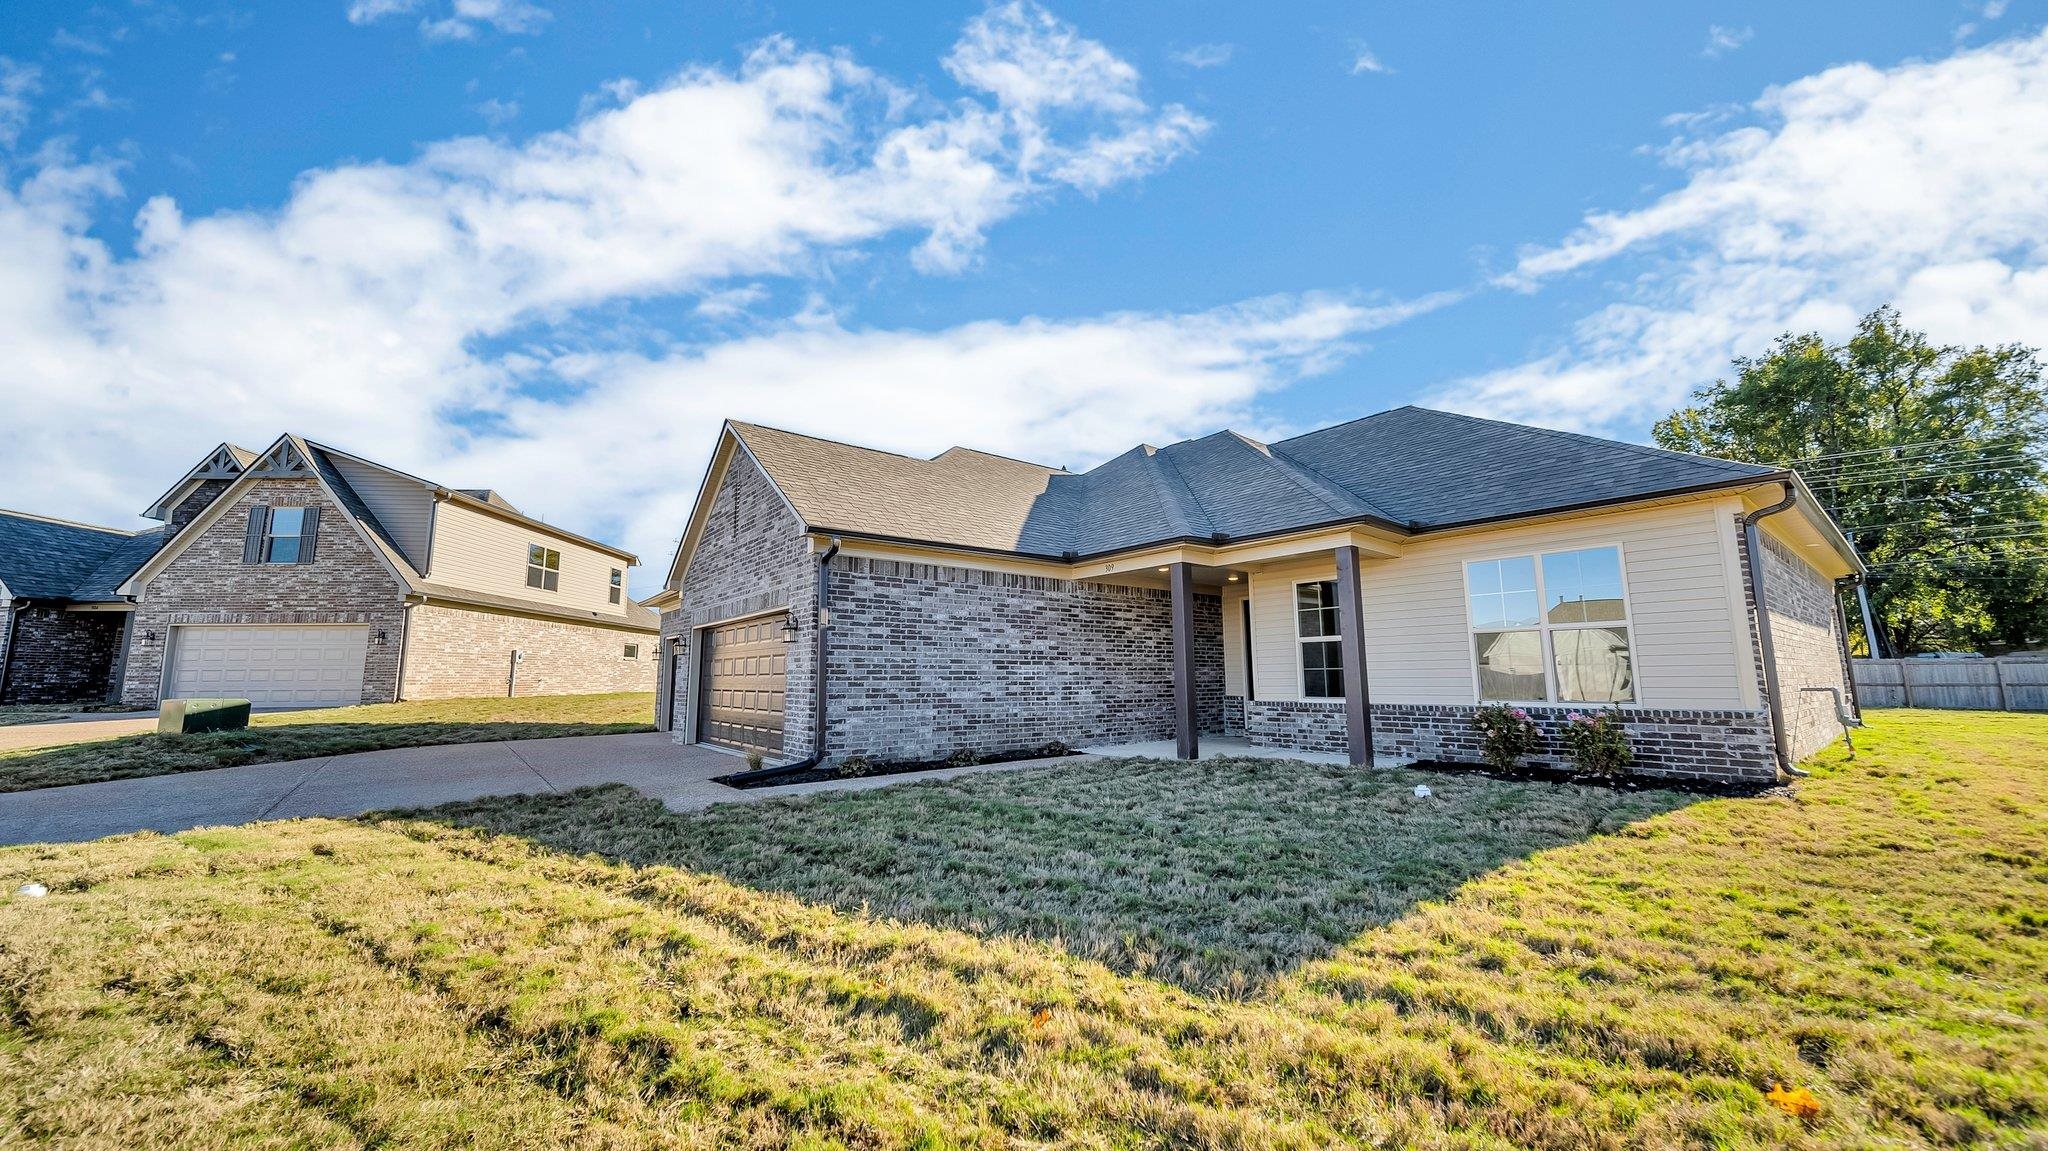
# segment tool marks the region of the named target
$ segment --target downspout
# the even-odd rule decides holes
[[[1856,688],[1853,669],[1853,656],[1849,648],[1846,614],[1842,605],[1841,596],[1844,588],[1854,588],[1860,591],[1865,579],[1859,574],[1838,578],[1835,582],[1834,618],[1839,638],[1849,707],[1857,721],[1861,723],[1861,707]]]
[[[13,599],[10,604],[7,643],[3,655],[0,655],[0,701],[5,701],[5,694],[18,644],[18,632],[22,609],[29,603],[22,599]]]
[[[410,618],[415,604],[408,599],[401,597],[401,618],[399,632],[399,650],[394,691],[394,701],[402,703],[405,699],[405,676],[409,646]]]
[[[822,762],[826,754],[826,685],[827,631],[829,620],[830,561],[840,552],[841,540],[834,536],[825,551],[819,554],[814,584],[815,604],[815,623],[813,641],[813,748],[811,754],[803,759],[786,764],[733,774],[722,778],[722,782],[737,785],[763,783],[810,770]]]
[[[1783,482],[1784,496],[1780,501],[1744,515],[1742,519],[1759,653],[1763,665],[1767,706],[1773,732],[1774,750],[1780,769],[1788,775],[1802,777],[1808,774],[1792,762],[1789,731],[1786,726],[1765,587],[1763,553],[1758,525],[1760,520],[1787,510],[1794,506],[1798,494],[1790,480]]]

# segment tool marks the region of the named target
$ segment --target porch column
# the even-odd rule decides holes
[[[1372,736],[1365,650],[1358,548],[1354,544],[1336,548],[1339,619],[1339,629],[1349,763],[1360,766],[1372,764]]]
[[[1199,758],[1199,737],[1195,701],[1195,671],[1192,570],[1190,563],[1178,562],[1170,567],[1173,689],[1177,756],[1182,759],[1193,760]]]

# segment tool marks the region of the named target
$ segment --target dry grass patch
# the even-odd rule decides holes
[[[2034,1146],[2048,1139],[2048,832],[2048,718],[1894,713],[1878,718],[1855,765],[1831,752],[1789,798],[1684,801],[1569,831],[1539,785],[1426,777],[1446,797],[1430,825],[1371,789],[1351,798],[1418,844],[1433,830],[1454,862],[1500,854],[1487,837],[1526,835],[1530,846],[1441,891],[1392,875],[1353,882],[1343,914],[1281,881],[1379,868],[1369,842],[1308,803],[1203,855],[1200,808],[1225,781],[1190,772],[1181,791],[1130,767],[1152,810],[1082,767],[1035,777],[1067,807],[1037,824],[1069,853],[1137,837],[1113,865],[1035,856],[1018,870],[975,852],[950,865],[913,837],[923,876],[892,870],[898,806],[924,813],[924,834],[1023,843],[1015,775],[675,818],[605,791],[574,801],[355,823],[311,821],[0,851],[0,890],[33,878],[53,888],[47,899],[0,898],[0,1143],[154,1147],[1222,1147],[1401,1146],[1482,1148]],[[1076,875],[1137,901],[1191,882],[1247,906],[1231,922],[1365,920],[1353,938],[1301,951],[1277,936],[1237,949],[1273,961],[1257,987],[1153,978],[1082,959],[1111,921]],[[559,839],[608,833],[671,852],[692,829],[716,840],[700,869],[582,856],[444,821],[452,814]],[[872,847],[800,892],[797,867],[769,871],[792,892],[761,891],[719,873],[764,866],[770,836],[864,843]],[[1185,919],[1180,911],[1153,920],[1156,972],[1202,972],[1213,938],[1157,929]],[[1233,889],[1222,875],[1293,837],[1338,857],[1301,853]],[[1810,1091],[1820,1114],[1805,1122],[1765,1100],[1774,1081]],[[1045,871],[1035,900],[977,894]],[[953,909],[920,905],[919,883],[967,902]],[[889,893],[868,911],[829,905],[861,891]],[[1410,773],[1375,773],[1388,791],[1413,785]],[[1298,768],[1297,791],[1314,792],[1320,769]],[[1041,934],[1053,922],[1077,931],[1063,944]]]
[[[247,731],[183,735],[139,734],[65,746],[0,753],[0,792],[15,791],[403,747],[652,731],[652,693],[606,694],[441,700],[258,714]]]

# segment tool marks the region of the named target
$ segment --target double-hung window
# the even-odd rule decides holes
[[[308,509],[301,507],[270,507],[263,530],[260,562],[271,564],[295,564],[301,562],[302,554],[308,550],[305,545],[309,522]]]
[[[1466,563],[1466,578],[1478,697],[1481,701],[1620,703],[1635,700],[1634,668],[1620,548],[1597,547]]]
[[[528,587],[552,592],[558,589],[560,566],[560,552],[538,545],[529,545],[526,583]]]
[[[610,570],[609,600],[610,604],[620,604],[622,600],[623,586],[623,573],[621,569],[614,568]]]
[[[1336,580],[1300,583],[1295,586],[1297,631],[1301,654],[1302,676],[1302,693],[1305,698],[1344,698],[1344,689]]]

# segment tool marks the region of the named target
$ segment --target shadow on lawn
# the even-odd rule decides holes
[[[651,730],[651,725],[640,723],[566,723],[509,721],[501,722],[279,724],[236,731],[186,735],[144,734],[0,754],[0,793],[318,757],[394,748],[513,740],[618,734]]]
[[[1259,759],[1182,763],[1152,760],[1098,761],[1049,770],[1002,773],[678,814],[622,786],[455,804],[414,816],[516,836],[560,852],[598,854],[632,865],[673,865],[831,906],[988,935],[1021,935],[1130,973],[1151,975],[1206,994],[1244,995],[1429,901],[1445,899],[1464,883],[1531,854],[1612,831],[1705,798],[1671,791],[1619,792],[1603,788],[1393,770],[1370,771]],[[1429,799],[1412,794],[1417,782],[1431,786]]]

